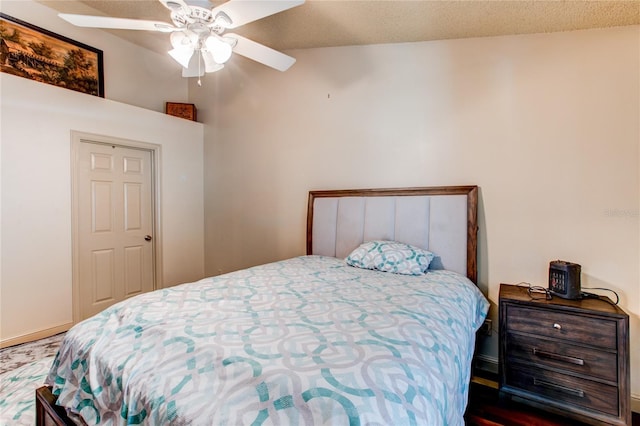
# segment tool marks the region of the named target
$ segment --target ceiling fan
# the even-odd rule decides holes
[[[233,29],[251,22],[294,7],[303,4],[305,0],[231,0],[211,9],[187,4],[184,0],[159,0],[170,12],[172,24],[160,21],[71,14],[58,14],[61,18],[77,26],[99,28],[156,31],[170,33],[170,41],[173,48],[167,53],[183,67],[182,73],[183,77],[199,77],[207,73],[218,71],[223,68],[233,52],[281,71],[285,71],[296,62],[294,58],[234,33],[224,33],[228,29]]]

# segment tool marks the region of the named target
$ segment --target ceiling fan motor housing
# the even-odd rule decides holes
[[[214,16],[211,10],[196,6],[189,6],[188,14],[182,9],[175,10],[171,14],[171,18],[175,26],[179,28],[186,28],[197,33],[202,33],[212,31],[218,34],[222,34],[229,25],[233,22],[228,15],[221,11]]]

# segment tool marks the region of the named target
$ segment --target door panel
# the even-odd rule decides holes
[[[111,154],[97,153],[91,153],[91,170],[111,171],[113,168],[113,157]]]
[[[91,191],[90,195],[91,199],[91,212],[92,226],[91,228],[93,233],[104,232],[113,232],[112,221],[112,209],[111,204],[113,196],[112,182],[91,181]]]
[[[95,143],[81,142],[78,149],[76,181],[77,194],[78,248],[78,290],[80,319],[85,319],[126,298],[154,289],[154,251],[153,240],[146,241],[145,236],[153,236],[153,204],[151,152],[147,150]]]
[[[142,198],[143,194],[143,189],[140,184],[134,183],[125,183],[124,190],[125,195],[124,198],[125,202],[124,211],[124,219],[125,223],[124,228],[127,231],[140,230],[142,221],[143,211],[143,202]]]
[[[144,246],[138,246],[134,247],[125,247],[125,296],[129,297],[141,293],[143,289],[144,276],[143,272],[144,268]]]
[[[114,274],[115,270],[114,249],[106,249],[104,250],[92,250],[91,272],[92,298],[94,303],[112,302],[115,297],[115,279]]]

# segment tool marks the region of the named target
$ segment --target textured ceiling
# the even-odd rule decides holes
[[[499,1],[471,0],[467,1],[425,0],[371,0],[367,1],[349,0],[307,0],[305,4],[246,25],[233,31],[278,50],[305,48],[420,41],[490,36],[554,32],[640,24],[640,0],[612,1],[537,1]],[[170,22],[168,11],[156,0],[37,0],[41,3],[61,12],[159,20]],[[167,34],[139,31],[109,30],[114,34],[140,45],[162,53],[170,48]],[[188,4],[209,7],[219,5],[221,1],[186,0]]]

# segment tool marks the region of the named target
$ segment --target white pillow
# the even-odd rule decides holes
[[[428,251],[408,244],[392,241],[387,241],[378,240],[363,243],[353,251],[349,255],[346,259],[347,264],[355,267],[407,275],[420,275],[424,274],[435,255]]]

